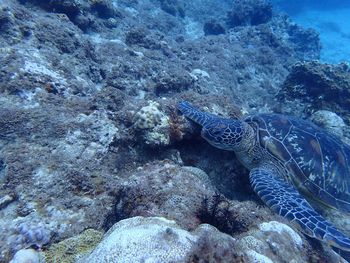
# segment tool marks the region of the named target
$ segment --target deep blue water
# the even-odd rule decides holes
[[[322,45],[321,57],[321,61],[331,63],[350,62],[350,0],[271,0],[277,10],[281,10],[285,12],[297,23],[305,27],[314,28],[319,32]]]

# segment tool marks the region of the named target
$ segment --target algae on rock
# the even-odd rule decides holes
[[[58,263],[56,262],[65,263],[72,263],[80,258],[94,249],[97,244],[102,240],[103,234],[102,232],[92,229],[88,229],[83,232],[77,236],[69,238],[51,246],[47,251],[43,252],[43,255],[45,259],[45,263]]]

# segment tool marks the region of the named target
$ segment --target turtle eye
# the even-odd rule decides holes
[[[211,134],[215,136],[219,136],[220,135],[222,131],[221,130],[216,128],[217,129],[213,129],[211,132]]]

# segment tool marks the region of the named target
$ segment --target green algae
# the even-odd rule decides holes
[[[86,254],[93,250],[96,246],[102,239],[104,233],[93,229],[88,229],[83,232],[77,236],[69,238],[58,243],[51,245],[48,250],[43,252],[43,255],[45,259],[45,263],[72,263]]]

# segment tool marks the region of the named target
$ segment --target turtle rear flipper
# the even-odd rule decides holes
[[[250,181],[254,190],[265,203],[272,209],[280,215],[297,224],[306,235],[313,237],[325,242],[329,245],[345,251],[350,251],[350,239],[338,230],[314,209],[311,206],[290,183],[286,182],[278,176],[274,170],[266,168],[255,168],[250,171]]]

